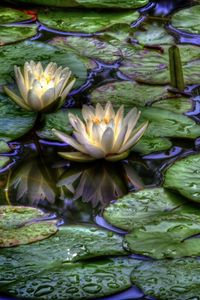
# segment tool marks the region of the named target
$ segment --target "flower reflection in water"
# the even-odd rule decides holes
[[[62,199],[70,198],[74,201],[81,198],[83,202],[90,202],[93,208],[97,208],[102,210],[109,204],[111,200],[115,200],[120,197],[127,193],[129,189],[129,185],[134,186],[135,190],[142,189],[144,186],[142,181],[135,171],[133,167],[125,162],[117,163],[114,164],[105,162],[101,162],[92,165],[88,163],[80,168],[78,165],[76,169],[70,170],[70,169],[63,173],[58,182],[57,185],[62,191]]]
[[[38,206],[38,203],[45,200],[51,204],[55,202],[56,192],[56,186],[54,182],[48,178],[48,174],[45,174],[45,169],[40,166],[40,161],[34,158],[28,161],[21,164],[17,169],[12,172],[10,179],[9,185],[8,187],[10,191],[14,191],[17,202],[25,204],[29,204],[32,206]]]

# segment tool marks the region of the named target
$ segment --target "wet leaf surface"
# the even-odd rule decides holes
[[[53,134],[52,130],[53,128],[64,132],[68,134],[71,134],[72,132],[72,127],[69,122],[68,113],[70,112],[79,116],[80,118],[81,114],[81,110],[79,109],[75,109],[71,108],[73,109],[68,109],[64,111],[60,111],[53,113],[45,115],[44,126],[42,129],[37,131],[38,136],[41,138],[47,139],[50,140],[58,140],[58,138]]]
[[[129,8],[132,9],[140,7],[146,5],[148,2],[148,0],[122,0],[119,2],[115,0],[103,0],[100,2],[97,0],[58,0],[60,1],[54,0],[26,0],[17,0],[17,2],[34,4],[51,6],[66,7],[75,7],[79,6],[83,7],[100,8],[120,8],[125,9]]]
[[[138,152],[143,155],[146,155],[151,153],[154,152],[162,151],[170,149],[172,146],[172,144],[170,140],[166,138],[153,138],[146,136],[145,136],[131,149],[134,151]]]
[[[183,9],[179,11],[172,16],[172,25],[178,29],[183,31],[195,34],[200,34],[200,22],[199,17],[200,9],[200,5],[196,5],[188,8]]]
[[[19,22],[31,19],[31,16],[19,10],[7,7],[0,7],[0,25],[5,24],[16,22]]]
[[[122,63],[120,70],[131,79],[144,83],[153,84],[168,84],[170,83],[168,50],[169,46],[162,46],[161,50],[155,49],[144,49],[133,52],[132,56],[127,57],[125,54],[126,59]],[[200,54],[199,47],[190,45],[179,45],[180,53],[182,61],[185,84],[199,84],[199,76]],[[135,46],[131,46],[134,51]]]
[[[35,122],[36,118],[36,114],[34,113],[23,110],[12,102],[8,97],[3,94],[0,94],[0,138],[6,141],[14,140],[17,138],[22,136],[32,128]]]
[[[0,46],[16,42],[30,38],[36,35],[37,31],[37,26],[33,25],[31,26],[11,26],[13,27],[7,26],[1,26],[0,29]]]
[[[12,45],[8,45],[0,48],[0,85],[4,85],[13,82],[13,77],[14,73],[13,69],[16,64],[20,66],[24,65],[25,62],[30,60],[41,61],[45,65],[51,61],[56,63],[64,67],[67,66],[71,69],[72,73],[77,77],[76,86],[82,84],[85,80],[87,76],[87,71],[85,66],[81,58],[74,54],[64,50],[60,50],[57,48],[46,44],[41,42],[27,41]]]
[[[187,258],[183,259],[168,260],[154,261],[149,261],[143,262],[140,266],[136,266],[133,271],[131,277],[133,283],[142,289],[144,293],[155,297],[162,300],[187,300],[191,299],[195,300],[199,300],[199,283],[200,277],[199,273],[200,263],[199,259],[191,258]]]
[[[0,237],[1,235],[0,242],[0,247],[9,247],[18,245],[31,243],[40,240],[44,239],[54,234],[57,230],[57,226],[55,225],[55,221],[37,221],[37,219],[43,220],[47,216],[39,210],[35,208],[19,206],[14,207],[8,206],[0,206]]]
[[[191,155],[184,158],[180,160],[175,162],[173,165],[168,168],[165,174],[165,178],[164,185],[166,187],[177,191],[186,197],[196,202],[200,203],[200,188],[199,184],[200,178],[200,154],[195,154],[197,155]]]
[[[101,31],[107,29],[112,26],[116,24],[130,24],[135,21],[139,17],[139,13],[134,11],[122,12],[110,12],[106,11],[102,14],[95,11],[79,10],[73,11],[75,10],[66,10],[68,11],[60,10],[53,9],[51,10],[41,10],[38,15],[39,21],[50,28],[57,29],[63,31],[72,32],[76,32],[93,33]]]

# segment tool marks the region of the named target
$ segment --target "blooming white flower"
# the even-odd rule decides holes
[[[105,160],[116,161],[127,157],[132,146],[138,142],[147,128],[148,122],[144,123],[135,129],[136,124],[140,116],[140,112],[138,112],[136,108],[131,109],[128,114],[124,117],[124,109],[122,105],[116,113],[115,113],[111,103],[109,101],[104,108],[99,104],[96,105],[96,108],[84,105],[82,111],[84,121],[80,120],[79,117],[70,113],[69,116],[69,120],[74,130],[74,138],[60,131],[53,129],[54,134],[60,139],[66,143],[68,143],[80,152],[59,152],[61,156],[70,160],[79,161],[87,161],[104,158]]]
[[[7,95],[20,106],[25,109],[31,111],[47,111],[53,107],[57,109],[62,105],[67,95],[71,89],[74,84],[75,80],[71,76],[71,71],[67,68],[58,67],[56,63],[50,62],[44,70],[41,62],[30,61],[25,63],[22,72],[19,66],[15,66],[14,69],[16,82],[19,90],[20,95],[16,94],[7,87],[4,87],[4,90]]]

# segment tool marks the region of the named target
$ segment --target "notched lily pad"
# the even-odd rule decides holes
[[[200,275],[199,271],[200,265],[200,260],[193,258],[188,258],[186,259],[180,259],[155,261],[147,261],[142,263],[138,266],[135,266],[133,271],[131,275],[131,279],[134,285],[139,286],[146,295],[150,295],[156,297],[157,299],[178,300],[199,300],[199,287]]]
[[[5,7],[1,7],[0,10],[0,25],[5,24],[16,22],[19,22],[31,19],[31,16],[19,10],[11,8]]]
[[[52,61],[58,64],[58,66],[69,67],[76,78],[76,86],[82,84],[86,79],[87,75],[87,71],[85,66],[81,58],[72,52],[59,49],[53,46],[48,45],[44,43],[35,41],[24,41],[26,42],[21,42],[14,45],[8,45],[0,48],[0,85],[5,85],[13,82],[14,72],[14,65],[23,66],[25,62],[30,60],[41,61],[45,65]]]
[[[171,148],[172,146],[172,144],[170,140],[166,138],[157,138],[153,137],[143,136],[141,140],[132,148],[132,150],[138,152],[143,155],[146,155],[155,152],[167,150]]]
[[[12,43],[27,39],[32,37],[36,35],[37,31],[37,26],[35,25],[27,26],[23,25],[25,26],[0,26],[0,46],[3,45]]]
[[[105,220],[114,226],[127,230],[130,230],[141,227],[151,222],[160,219],[163,215],[163,217],[168,216],[171,212],[175,211],[180,208],[185,204],[186,200],[181,197],[176,195],[173,193],[162,188],[155,188],[151,189],[144,189],[135,193],[131,193],[121,198],[115,203],[109,205],[104,212],[104,216]],[[197,216],[200,221],[200,212]],[[178,212],[181,213],[181,211]]]
[[[139,13],[135,11],[115,12],[107,12],[109,11],[102,12],[82,10],[65,10],[53,9],[51,10],[43,10],[39,11],[39,16],[38,14],[39,21],[48,27],[51,28],[63,31],[72,32],[76,32],[93,33],[105,30],[112,26],[116,24],[126,24],[130,25],[133,22],[139,17]]]
[[[57,226],[55,225],[55,221],[37,221],[37,219],[41,219],[47,216],[43,212],[35,208],[19,206],[14,207],[10,206],[1,206],[0,209],[0,247],[9,247],[18,245],[31,243],[40,240],[44,239],[54,234],[57,230]]]
[[[183,9],[174,14],[172,18],[172,25],[178,29],[183,31],[195,34],[200,34],[200,21],[199,17],[200,11],[200,5],[196,5],[188,8]]]
[[[200,203],[200,184],[199,186],[200,178],[200,154],[194,154],[196,155],[191,155],[184,158],[180,160],[175,162],[173,165],[168,168],[165,174],[165,177],[164,186],[171,189],[176,190],[187,198],[199,203]]]

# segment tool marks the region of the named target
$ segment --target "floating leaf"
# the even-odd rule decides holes
[[[0,153],[8,153],[12,150],[11,149],[5,141],[1,140],[0,141]]]
[[[163,24],[158,23],[154,23],[150,24],[146,23],[148,24],[142,24],[142,28],[137,30],[134,34],[134,38],[137,39],[138,42],[143,45],[169,45],[174,44],[174,37],[168,34],[164,27],[163,29]]]
[[[12,255],[8,256],[6,252],[1,252],[1,262],[5,263],[0,265],[0,291],[5,292],[16,297],[40,299],[52,299],[56,300],[67,299],[72,300],[97,298],[116,293],[126,289],[131,286],[130,275],[134,265],[139,263],[138,261],[131,259],[124,259],[120,258],[112,259],[108,259],[75,263],[64,262],[52,260],[47,263],[43,261],[38,261],[37,257],[31,256],[31,258],[27,260],[25,255],[24,258],[23,265],[19,265],[18,258],[15,258],[16,251],[13,251]],[[51,258],[51,248],[48,253]]]
[[[35,25],[27,26],[0,26],[0,45],[3,45],[16,42],[19,41],[30,38],[36,35],[37,31],[37,26]]]
[[[41,138],[52,140],[58,140],[58,138],[53,134],[52,129],[54,128],[63,132],[68,133],[66,134],[71,134],[73,130],[72,131],[72,127],[69,122],[68,114],[69,112],[78,115],[80,118],[81,116],[81,110],[79,109],[67,109],[69,110],[62,111],[58,111],[54,113],[48,114],[45,115],[44,126],[40,131],[37,131],[38,136]]]
[[[184,199],[162,188],[149,188],[134,193],[130,193],[123,197],[113,204],[111,204],[105,209],[104,213],[104,217],[106,221],[113,225],[122,229],[129,230],[140,227],[156,220],[160,220],[161,216],[164,218],[173,212],[178,210],[179,215],[181,212],[181,208],[185,203]],[[200,211],[197,216],[200,221]]]
[[[0,25],[9,23],[18,22],[19,22],[31,19],[31,16],[26,14],[23,12],[19,10],[14,9],[6,7],[1,7],[0,10]]]
[[[141,122],[145,120],[149,120],[149,125],[145,134],[147,136],[161,137],[192,138],[197,138],[200,134],[200,126],[196,124],[193,120],[186,116],[174,112],[158,108],[151,107],[147,108],[141,108],[142,113],[141,118]]]
[[[56,232],[57,228],[54,221],[37,221],[37,219],[43,220],[41,219],[47,216],[41,211],[34,208],[28,207],[18,206],[14,207],[10,206],[0,206],[0,237],[1,235],[0,242],[0,247],[7,247],[30,243],[47,238]]]
[[[183,195],[188,198],[192,200],[200,203],[200,184],[199,186],[200,178],[200,154],[194,154],[196,155],[191,155],[184,158],[180,160],[175,162],[173,165],[168,168],[165,174],[165,177],[164,186],[171,189],[176,190]]]
[[[23,110],[12,102],[8,97],[2,94],[0,94],[0,138],[6,141],[14,140],[15,139],[22,136],[32,128],[35,122],[36,118],[36,114],[34,113]]]
[[[200,9],[200,5],[196,5],[188,8],[183,9],[174,14],[172,18],[172,25],[178,29],[184,31],[195,34],[200,34],[200,22],[199,17]]]
[[[153,84],[170,84],[169,63],[168,50],[169,46],[163,46],[160,50],[152,49],[147,49],[139,50],[135,53],[135,46],[131,46],[133,50],[132,56],[128,56],[122,63],[121,67],[118,69],[121,71],[131,79],[144,83]],[[183,67],[184,78],[186,84],[198,84],[199,82],[200,55],[199,47],[195,46],[187,45],[179,45],[180,53],[182,61]]]
[[[0,85],[5,85],[5,84],[13,82],[14,66],[16,64],[20,66],[24,65],[25,62],[31,60],[40,61],[44,64],[48,64],[50,61],[54,62],[63,67],[67,66],[71,69],[73,74],[77,77],[76,84],[78,85],[82,84],[85,80],[87,76],[87,71],[83,62],[81,58],[76,55],[72,52],[59,49],[41,42],[31,41],[24,41],[26,42],[21,42],[14,45],[8,45],[0,48]]]
[[[115,0],[103,0],[100,2],[97,0],[46,0],[17,0],[17,2],[34,4],[50,6],[67,7],[75,7],[79,6],[84,7],[89,7],[94,8],[92,7],[99,8],[116,8],[125,9],[129,8],[132,9],[144,6],[148,3],[148,0],[122,0],[119,2]]]
[[[192,109],[192,101],[185,97],[175,97],[172,93],[168,92],[169,86],[154,86],[143,84],[139,84],[135,82],[125,81],[119,82],[114,82],[103,85],[93,90],[90,96],[93,103],[100,103],[104,105],[106,102],[111,101],[114,106],[119,107],[122,103],[125,107],[130,108],[130,106],[146,106],[152,105],[153,107],[157,107],[173,111],[179,113],[187,112]]]
[[[39,21],[48,27],[59,30],[63,31],[93,33],[101,31],[107,29],[112,26],[116,24],[130,24],[135,21],[139,17],[139,13],[135,11],[121,12],[111,12],[105,11],[100,13],[95,11],[79,10],[59,10],[54,9],[50,10],[41,10],[38,15]]]
[[[153,261],[146,261],[135,267],[131,275],[131,279],[134,285],[138,286],[143,290],[145,294],[153,296],[159,299],[166,300],[199,300],[199,290],[200,272],[199,274],[200,263],[199,259],[191,258],[183,259]]]
[[[153,152],[155,152],[167,150],[172,147],[172,145],[171,141],[166,138],[157,138],[153,137],[143,136],[141,140],[132,148],[132,150],[138,152],[143,155],[149,154]]]

